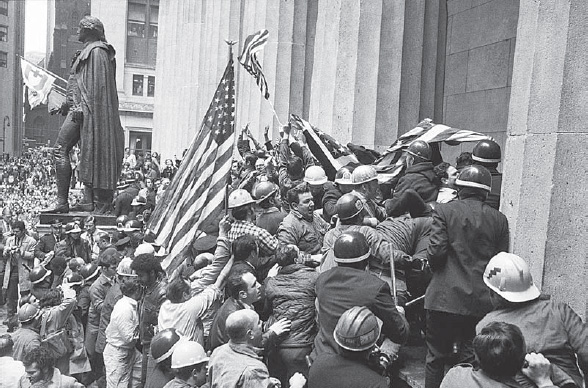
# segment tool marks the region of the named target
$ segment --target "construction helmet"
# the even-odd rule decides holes
[[[64,283],[68,283],[71,286],[81,286],[83,283],[83,278],[80,274],[76,273],[72,273],[65,278]]]
[[[135,197],[134,197],[131,203],[131,206],[145,206],[147,203],[146,198],[142,196],[138,195]]]
[[[142,230],[143,226],[142,222],[138,220],[134,219],[133,220],[129,220],[125,223],[123,231],[126,232],[131,232],[138,231]]]
[[[116,218],[116,224],[118,232],[123,230],[126,223],[129,219],[127,215],[121,215]]]
[[[310,185],[317,186],[322,185],[328,181],[326,174],[323,168],[319,166],[309,166],[305,172],[304,181]]]
[[[243,189],[238,189],[234,191],[229,195],[228,204],[228,208],[231,209],[251,204],[255,202],[255,201],[251,196],[249,192]]]
[[[97,265],[90,263],[83,265],[80,269],[80,274],[84,279],[86,281],[93,279],[99,275],[99,269]]]
[[[274,183],[267,181],[258,183],[253,189],[253,197],[259,202],[263,201],[270,197],[278,191],[278,187]]]
[[[117,275],[122,276],[133,277],[137,277],[137,275],[135,271],[131,268],[132,260],[132,259],[128,257],[124,257],[120,262],[117,267]]]
[[[537,298],[540,294],[539,289],[534,285],[531,273],[527,264],[521,257],[510,253],[500,252],[489,261],[485,269],[483,277],[485,284],[496,293],[508,301],[513,302],[526,302]]]
[[[354,193],[348,193],[341,196],[338,200],[336,204],[337,213],[339,217],[339,219],[344,220],[350,219],[356,216],[362,211],[364,207],[362,201]]]
[[[366,183],[373,180],[377,180],[378,175],[376,169],[371,165],[361,165],[354,169],[352,176],[352,183],[357,185],[361,184]]]
[[[176,331],[176,329],[172,328],[168,328],[159,332],[155,335],[151,341],[151,352],[154,359],[157,363],[160,363],[171,356],[176,346],[181,339],[180,335]]]
[[[23,305],[19,308],[18,315],[18,321],[21,323],[25,323],[30,321],[36,318],[39,312],[39,308],[35,305],[33,304],[27,303]]]
[[[420,140],[414,140],[405,151],[409,154],[422,159],[427,160],[431,160],[432,152],[431,148],[427,142]]]
[[[472,155],[472,160],[483,163],[499,163],[501,160],[501,148],[495,141],[491,140],[480,140],[476,145],[473,150]]]
[[[492,178],[490,173],[485,167],[477,165],[470,165],[463,168],[459,174],[455,182],[455,186],[476,188],[485,190],[489,192],[491,191]]]
[[[29,274],[29,278],[32,284],[39,284],[49,276],[51,275],[52,271],[49,270],[42,266],[37,266],[32,269]]]
[[[370,256],[370,248],[364,235],[355,231],[350,231],[342,234],[335,240],[333,251],[336,263],[353,263],[365,260]]]
[[[380,328],[376,316],[365,306],[356,306],[344,312],[338,321],[334,331],[334,338],[337,344],[344,349],[358,352],[367,350],[373,347],[376,343],[380,335]]]
[[[79,224],[75,222],[71,222],[66,224],[65,231],[66,234],[77,233],[82,233],[82,231]]]
[[[183,341],[178,343],[173,352],[172,357],[171,363],[171,367],[176,369],[199,364],[205,362],[209,360],[203,347],[198,342],[192,341]]]
[[[142,254],[153,254],[155,253],[155,249],[152,244],[146,243],[141,243],[143,244],[139,244],[135,250],[134,255],[136,257]]]
[[[355,168],[356,167],[350,166],[342,166],[336,173],[334,182],[338,184],[342,184],[351,185],[353,184],[352,178],[352,174]]]

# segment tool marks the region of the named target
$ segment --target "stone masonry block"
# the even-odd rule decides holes
[[[458,13],[471,8],[472,6],[472,0],[448,0],[447,3],[448,15],[451,16]]]
[[[453,15],[453,20],[451,32],[451,45],[450,52],[454,53],[502,41],[516,36],[519,4],[519,0],[495,0],[457,14]]]
[[[510,48],[509,39],[500,42],[473,49],[469,51],[469,56],[467,68],[467,80],[466,91],[468,92],[489,89],[495,89],[507,86]]]
[[[455,94],[464,93],[466,90],[466,84],[468,69],[468,61],[469,51],[465,51],[447,56],[445,72],[445,80],[444,93],[446,96]]]
[[[444,124],[462,129],[466,129],[483,132],[495,132],[506,131],[507,123],[508,106],[510,93],[510,88],[503,88],[490,90],[459,94],[446,97],[447,103],[444,117],[445,121]]]

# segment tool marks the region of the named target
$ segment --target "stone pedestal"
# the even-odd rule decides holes
[[[584,28],[588,22],[588,2],[581,0],[559,1],[555,0],[521,1],[510,105],[501,209],[510,220],[512,251],[530,262],[533,278],[544,292],[552,295],[555,299],[569,303],[577,312],[586,318],[588,289],[588,250],[586,243],[588,239],[588,128],[584,121],[588,99],[588,37]]]

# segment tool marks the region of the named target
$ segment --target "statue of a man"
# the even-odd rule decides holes
[[[66,103],[60,108],[61,113],[67,116],[60,130],[55,144],[54,153],[56,166],[57,194],[57,205],[47,212],[65,213],[69,212],[68,195],[71,176],[69,152],[79,140],[80,146],[79,180],[84,184],[84,197],[82,203],[72,210],[105,213],[109,212],[113,195],[122,167],[124,144],[124,134],[119,118],[116,76],[115,49],[105,40],[104,27],[100,20],[91,16],[86,16],[80,21],[78,38],[85,46],[74,57],[68,82]]]

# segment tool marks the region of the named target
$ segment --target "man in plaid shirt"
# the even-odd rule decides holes
[[[234,219],[231,227],[227,234],[227,237],[231,243],[239,237],[247,234],[253,236],[257,241],[260,251],[260,256],[269,256],[274,254],[278,246],[278,241],[276,237],[271,235],[268,231],[257,226],[250,222],[254,213],[252,205],[255,201],[247,191],[243,189],[238,189],[231,193],[229,197],[229,208]]]

